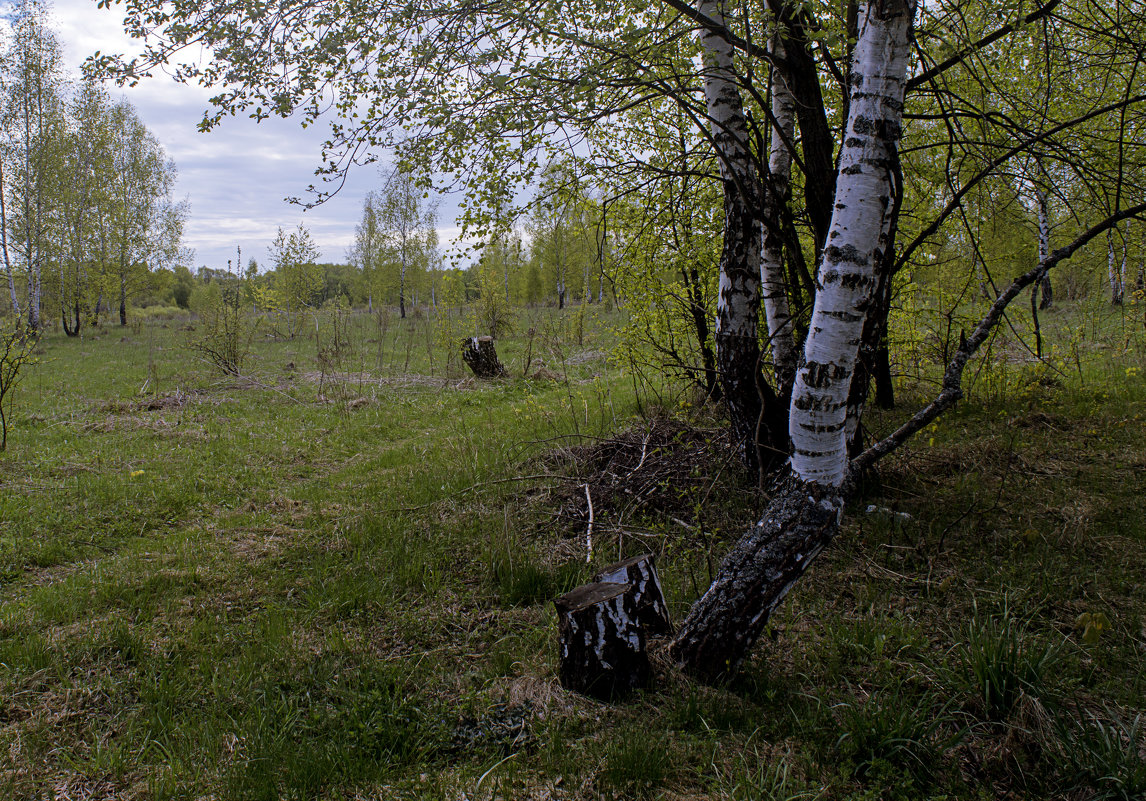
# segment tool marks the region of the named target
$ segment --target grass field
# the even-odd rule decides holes
[[[1052,365],[1039,365],[1001,340],[971,399],[882,465],[850,509],[843,534],[793,592],[739,681],[716,689],[665,674],[654,691],[615,707],[569,695],[557,683],[553,598],[621,554],[655,551],[676,618],[707,584],[720,554],[763,504],[727,457],[719,420],[687,393],[637,384],[632,366],[609,361],[617,314],[523,313],[498,348],[513,377],[488,383],[469,379],[449,345],[467,333],[465,320],[356,315],[317,320],[301,338],[282,340],[260,325],[242,375],[223,377],[186,345],[203,335],[196,320],[159,320],[74,341],[50,333],[18,393],[8,451],[0,457],[0,799],[615,798],[1143,798],[1146,790],[1146,378],[1140,307],[1087,313],[1065,307],[1043,319]],[[904,379],[897,411],[870,414],[875,430],[887,429],[926,396],[928,383]],[[588,495],[594,502],[592,553],[587,565]]]

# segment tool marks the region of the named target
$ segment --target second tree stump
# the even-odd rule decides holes
[[[578,587],[555,601],[559,617],[560,676],[562,684],[567,689],[604,700],[613,700],[648,685],[651,677],[651,669],[647,654],[645,633],[640,622],[640,609],[630,583],[598,582]]]
[[[465,338],[462,342],[462,359],[470,368],[477,378],[497,378],[507,375],[507,371],[498,358],[492,337],[487,336]]]

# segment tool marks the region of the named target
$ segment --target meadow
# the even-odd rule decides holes
[[[763,508],[759,492],[731,461],[718,411],[687,390],[613,357],[621,311],[521,310],[497,346],[510,378],[476,382],[455,353],[466,315],[319,313],[290,340],[269,320],[252,330],[251,355],[238,375],[223,375],[191,344],[202,339],[202,320],[162,315],[74,340],[49,332],[17,392],[7,453],[0,454],[0,797],[15,799],[547,799],[646,798],[701,799],[1143,798],[1146,793],[1146,491],[1146,355],[1142,307],[1076,302],[1042,315],[1047,359],[1037,361],[1006,332],[971,378],[971,396],[864,481],[838,540],[794,589],[743,674],[730,686],[708,687],[666,670],[651,691],[611,706],[565,692],[557,680],[554,599],[621,555],[655,552],[675,619],[705,589],[722,552]],[[868,414],[876,433],[899,422],[934,390],[936,343],[920,335],[906,354],[897,410]]]

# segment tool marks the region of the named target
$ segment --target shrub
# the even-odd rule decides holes
[[[4,319],[0,318],[0,453],[6,449],[14,391],[20,380],[23,368],[36,362],[33,353],[38,339],[27,330],[18,318]]]
[[[234,286],[229,285],[198,298],[199,302],[197,310],[201,319],[202,334],[190,342],[189,347],[204,356],[208,362],[225,375],[239,375],[250,353],[250,346],[257,327],[257,322],[253,323],[247,313],[241,286],[236,281]]]

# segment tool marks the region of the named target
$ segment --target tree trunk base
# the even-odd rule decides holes
[[[503,377],[509,374],[498,358],[492,336],[466,338],[462,342],[462,359],[470,368],[476,377],[485,379]]]
[[[842,509],[842,498],[840,492],[821,489],[790,474],[775,485],[772,498],[761,520],[744,535],[723,561],[715,581],[703,597],[694,604],[669,648],[671,659],[688,673],[710,682],[726,681],[732,677],[764,630],[770,615],[813,560],[837,533]]]

